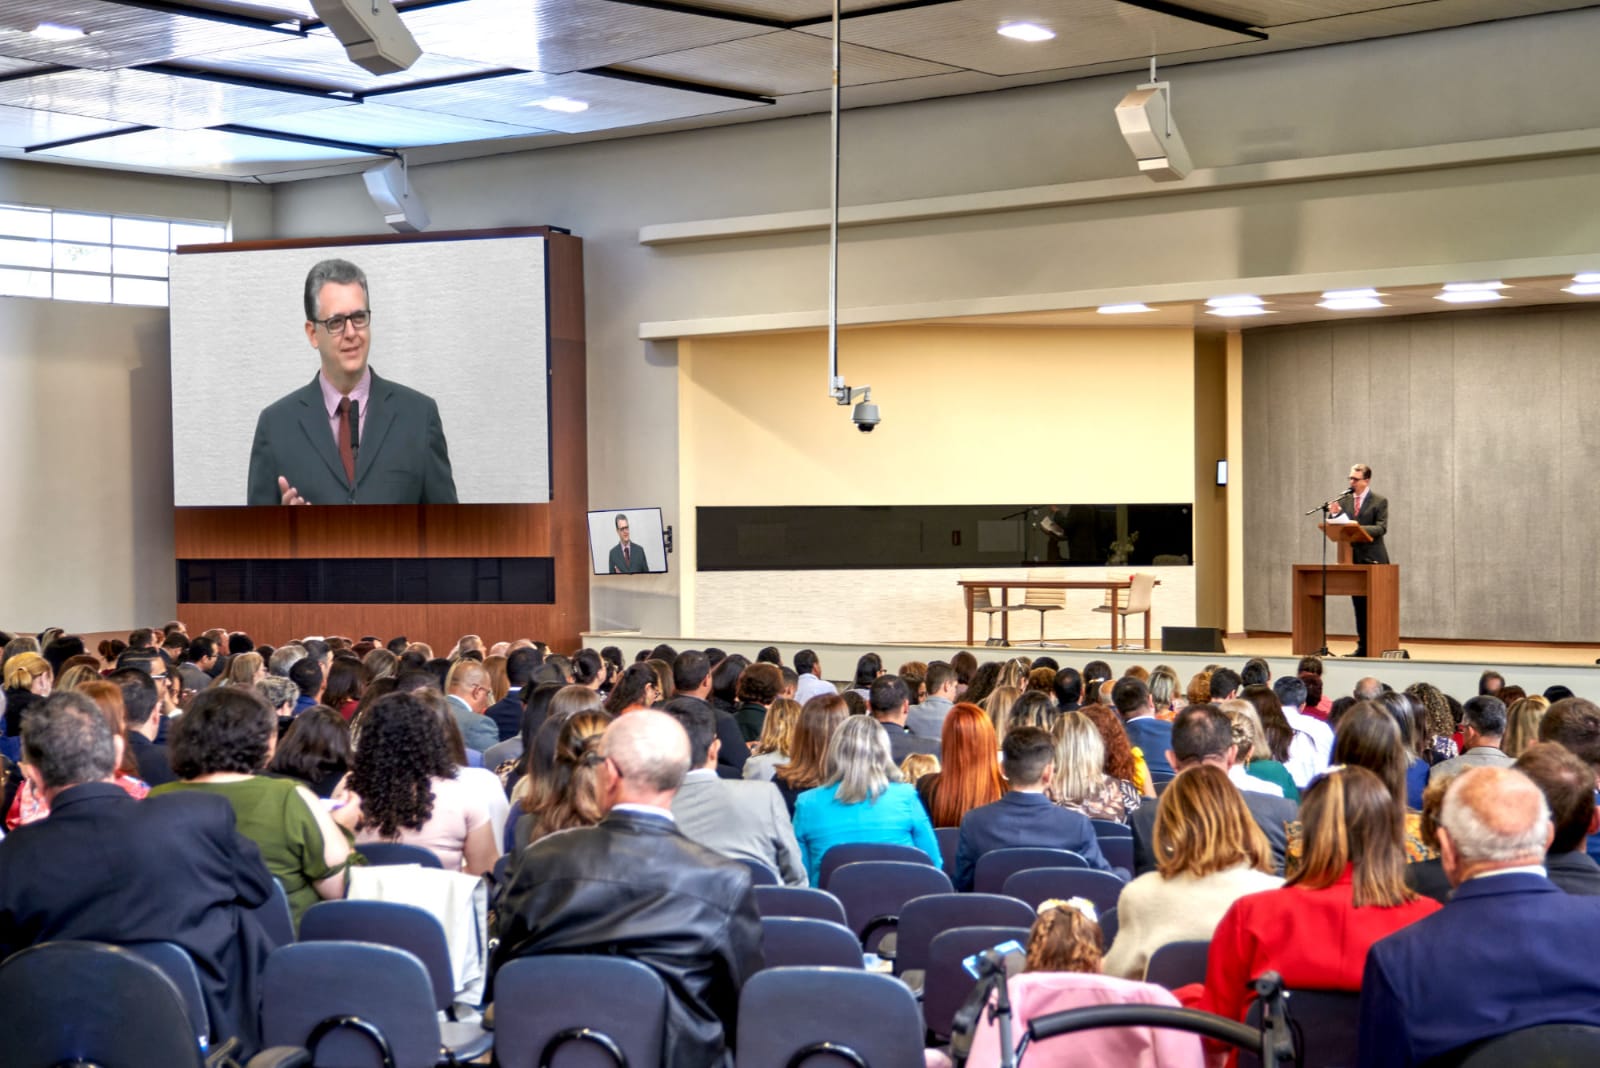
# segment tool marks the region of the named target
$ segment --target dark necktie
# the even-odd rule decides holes
[[[337,410],[338,428],[337,442],[340,456],[349,485],[353,488],[355,479],[355,461],[352,447],[349,414],[351,401],[346,397],[341,397]]]
[[[628,568],[630,555],[630,546],[625,544],[623,548],[624,566]]]

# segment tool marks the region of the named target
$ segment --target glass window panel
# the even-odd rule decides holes
[[[110,301],[110,277],[106,275],[88,275],[57,272],[55,276],[54,295],[56,299],[99,302],[105,303]]]
[[[57,212],[54,216],[55,221],[54,236],[57,241],[110,243],[110,216]]]
[[[171,227],[171,247],[175,249],[181,245],[219,243],[226,241],[225,226],[218,224],[172,222]]]
[[[164,278],[168,276],[169,252],[164,249],[158,251],[115,247],[112,251],[112,271],[118,275],[138,275],[156,278]]]
[[[48,240],[35,240],[0,238],[0,265],[47,268],[51,267],[52,247]]]
[[[46,298],[51,297],[51,273],[47,270],[32,270],[0,268],[0,295]]]
[[[90,271],[109,274],[111,270],[111,252],[110,247],[62,242],[58,241],[54,247],[54,266],[59,270]]]
[[[113,242],[118,245],[126,245],[148,248],[167,249],[169,244],[169,224],[164,220],[137,219],[117,217],[112,220]]]
[[[168,282],[161,281],[127,278],[114,278],[112,303],[160,306],[166,306],[168,299]]]
[[[51,213],[47,210],[0,206],[0,234],[11,236],[47,239],[51,237]]]

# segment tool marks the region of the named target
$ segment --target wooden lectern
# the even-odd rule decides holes
[[[1338,563],[1327,567],[1326,597],[1366,597],[1368,610],[1368,652],[1398,648],[1400,631],[1398,615],[1399,567],[1387,564],[1356,564],[1352,562],[1353,544],[1370,543],[1373,538],[1357,523],[1323,523],[1318,525],[1330,542],[1338,545]],[[1323,596],[1323,578],[1321,565],[1297,564],[1292,567],[1293,623],[1292,650],[1296,656],[1313,654],[1325,644],[1322,607],[1319,602]]]

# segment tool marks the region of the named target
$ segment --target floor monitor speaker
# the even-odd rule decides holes
[[[1163,626],[1161,630],[1162,650],[1172,652],[1208,652],[1221,653],[1226,652],[1222,629],[1206,627],[1185,627]]]

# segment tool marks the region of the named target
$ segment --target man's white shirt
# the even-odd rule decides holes
[[[1327,724],[1296,709],[1285,706],[1283,710],[1286,719],[1295,732],[1285,766],[1297,787],[1304,789],[1314,777],[1326,771],[1330,763],[1333,744],[1333,733]]]

